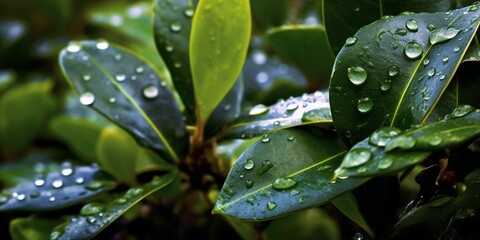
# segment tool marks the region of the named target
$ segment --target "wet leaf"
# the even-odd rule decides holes
[[[155,0],[153,5],[154,11],[154,33],[156,46],[158,51],[164,60],[172,76],[173,83],[185,106],[187,121],[190,125],[195,122],[195,99],[191,71],[189,53],[190,34],[191,30],[192,20],[195,10],[194,4],[189,0]]]
[[[363,229],[372,237],[374,237],[374,232],[370,228],[361,213],[359,208],[358,203],[354,195],[350,192],[347,192],[335,198],[331,201],[334,206],[346,216],[351,220],[357,224]]]
[[[129,190],[122,196],[104,204],[96,203],[90,203],[84,206],[80,212],[80,215],[70,217],[68,221],[58,226],[52,231],[51,235],[56,237],[51,239],[88,239],[92,238],[117,219],[133,206],[149,195],[166,186],[178,175],[178,171],[173,171],[165,175],[154,177],[152,181],[140,187],[132,188]]]
[[[35,153],[29,154],[25,157],[21,159],[16,160],[12,162],[2,163],[0,166],[0,185],[6,188],[14,187],[23,183],[31,181],[32,177],[39,174],[52,172],[61,170],[58,163],[53,160],[58,157],[48,152],[37,152]]]
[[[353,144],[363,139],[382,126],[390,126],[406,129],[412,125],[424,123],[438,100],[447,87],[464,55],[477,29],[480,10],[468,7],[445,13],[425,13],[405,15],[383,19],[369,25],[358,31],[340,52],[335,65],[330,86],[330,92],[332,115],[336,128],[341,135],[349,144]]]
[[[203,0],[199,2],[193,19],[192,26],[190,46],[190,60],[193,79],[197,110],[197,125],[204,125],[212,113],[234,84],[237,78],[240,73],[245,60],[250,36],[251,24],[250,5],[248,0],[226,1]]]
[[[333,171],[340,163],[345,151],[336,136],[332,136],[328,133],[320,132],[314,134],[300,129],[289,129],[276,132],[263,137],[242,154],[232,168],[219,195],[213,212],[227,215],[246,220],[264,220],[328,202],[335,197],[364,183],[367,179],[342,179],[332,183]]]
[[[112,45],[105,41],[84,41],[73,43],[63,50],[60,56],[60,62],[64,73],[70,82],[80,94],[80,102],[98,111],[129,132],[142,144],[155,150],[170,160],[177,161],[186,152],[187,139],[183,117],[174,99],[172,92],[158,76],[155,68],[128,51]]]
[[[267,37],[273,47],[281,56],[295,64],[298,68],[302,70],[309,79],[326,82],[329,80],[334,62],[334,56],[329,47],[327,36],[324,26],[283,26],[269,31]]]
[[[37,82],[29,83],[15,87],[4,94],[0,95],[0,141],[4,146],[8,146],[13,151],[19,151],[26,147],[42,129],[47,120],[51,117],[56,107],[56,103],[51,93],[53,85],[52,81]]]
[[[332,124],[331,115],[329,105],[329,97],[327,92],[318,91],[312,94],[305,94],[301,97],[291,98],[287,100],[281,100],[277,103],[271,106],[266,106],[261,104],[253,107],[237,121],[221,134],[221,136],[233,138],[249,138],[267,133],[275,130],[288,128],[302,125],[317,124],[323,127],[329,128]]]
[[[13,188],[5,189],[0,194],[0,211],[11,211],[16,210],[37,211],[59,209],[71,206],[91,197],[112,189],[117,184],[108,176],[95,167],[81,166],[77,167],[68,162],[66,162],[59,166],[59,171],[51,172],[40,172],[35,175],[32,175],[30,181],[19,184]]]
[[[34,216],[23,218],[16,218],[11,221],[9,226],[10,234],[13,240],[20,240],[43,239],[50,239],[50,234],[52,229],[56,226],[61,223],[61,219],[52,219],[42,218]]]

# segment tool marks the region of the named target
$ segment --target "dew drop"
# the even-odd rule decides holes
[[[418,22],[414,19],[411,19],[407,20],[405,25],[409,31],[416,32],[418,29]]]
[[[440,80],[444,80],[446,78],[446,74],[441,74],[439,78]]]
[[[251,189],[249,188],[253,187],[254,183],[252,180],[246,180],[245,183],[246,188]]]
[[[93,191],[97,190],[105,186],[104,183],[103,183],[99,181],[92,181],[92,182],[86,185],[85,188],[85,189]]]
[[[394,77],[397,76],[400,70],[398,66],[395,65],[391,66],[388,70],[388,74],[390,77]]]
[[[84,81],[90,81],[91,80],[91,76],[89,75],[84,75],[83,78]]]
[[[175,23],[171,23],[170,26],[170,30],[175,33],[180,32],[182,29],[182,27],[180,23],[178,22],[173,22]]]
[[[81,50],[81,46],[79,44],[72,42],[67,46],[67,51],[71,53],[75,53],[80,51]]]
[[[408,136],[399,136],[390,140],[387,144],[385,150],[387,152],[397,148],[405,149],[409,149],[415,146],[416,142],[417,141],[413,138]]]
[[[464,105],[457,107],[453,112],[453,116],[456,117],[462,117],[468,114],[474,110],[474,108],[472,106],[468,105]]]
[[[412,41],[412,42],[407,43],[404,50],[405,55],[410,59],[416,59],[420,57],[423,53],[423,49],[421,45],[416,42]]]
[[[262,163],[262,165],[259,170],[258,172],[261,176],[262,175],[268,171],[273,167],[273,164],[268,160],[264,160]]]
[[[110,104],[111,103],[115,103],[116,102],[116,98],[112,97],[110,98],[109,99]]]
[[[350,150],[345,157],[345,158],[341,166],[341,167],[346,168],[351,168],[359,166],[368,162],[371,157],[372,154],[370,150],[366,148],[357,148]]]
[[[96,203],[89,203],[82,207],[81,211],[80,209],[80,214],[85,216],[92,215],[99,213],[103,211],[104,211],[104,207],[100,204]]]
[[[74,171],[72,166],[71,163],[67,162],[66,162],[62,164],[61,175],[66,176],[71,176],[69,175],[73,174],[73,170]]]
[[[277,204],[275,202],[271,201],[270,201],[268,202],[267,203],[267,209],[270,211],[274,210],[276,208]]]
[[[45,180],[40,178],[38,180],[37,178],[34,182],[34,185],[38,187],[40,187],[44,185],[45,184]]]
[[[259,104],[255,106],[249,111],[249,115],[254,116],[263,114],[268,112],[269,111],[269,107],[262,104]]]
[[[18,201],[22,201],[26,199],[26,195],[22,193],[23,194],[18,194],[16,197],[16,198]]]
[[[63,185],[63,181],[59,179],[56,179],[58,180],[54,180],[52,183],[52,186],[55,188],[61,188]]]
[[[87,92],[83,93],[80,97],[80,103],[87,106],[93,104],[95,100],[95,95],[94,97],[93,93],[89,92]]]
[[[400,134],[401,130],[397,128],[393,127],[386,127],[375,131],[372,134],[369,138],[369,143],[377,146],[382,147],[386,146],[386,145],[390,139]]]
[[[391,82],[393,81],[389,80],[383,80],[381,83],[380,87],[382,91],[388,91],[391,87]]]
[[[366,81],[367,77],[367,73],[364,68],[357,66],[355,67],[349,67],[348,70],[348,77],[351,82],[355,85],[360,85],[364,83]]]
[[[381,160],[380,159],[378,166],[379,169],[386,169],[392,166],[394,162],[393,161],[391,158],[385,158]]]
[[[53,202],[57,199],[56,198],[52,196],[52,197],[49,198],[50,203],[51,202]]]
[[[194,13],[194,12],[193,8],[189,7],[187,8],[183,11],[183,13],[185,17],[189,18],[193,17]]]
[[[83,177],[79,177],[75,179],[75,182],[78,184],[83,184],[85,180]]]
[[[287,137],[288,142],[289,141],[293,141],[295,139],[294,136],[290,135]]]
[[[266,133],[262,138],[261,141],[263,143],[267,143],[271,140],[270,139]]]
[[[431,136],[425,137],[425,140],[429,142],[428,143],[432,146],[437,146],[441,144],[442,143],[442,139],[441,136],[437,135],[433,135]]]
[[[109,46],[108,42],[104,41],[100,41],[96,43],[96,47],[101,50],[104,50],[108,48]]]
[[[373,102],[370,98],[366,97],[359,99],[357,103],[357,110],[361,113],[366,113],[370,112],[373,107]]]
[[[296,103],[288,103],[286,107],[287,111],[292,111],[297,109],[298,108],[298,104]]]
[[[356,37],[350,37],[346,39],[345,46],[350,46],[356,43],[357,39]]]
[[[142,92],[144,97],[148,99],[153,99],[157,97],[159,93],[159,91],[157,87],[150,85],[145,87]]]
[[[460,49],[460,47],[456,47],[452,50],[454,50],[454,52],[458,52]]]
[[[247,160],[244,165],[244,167],[246,170],[250,170],[254,168],[255,164],[252,160]]]
[[[453,27],[447,27],[445,28],[441,28],[433,31],[429,37],[430,44],[432,44],[432,45],[448,41],[448,40],[452,39],[457,36],[457,34],[462,30],[457,29]]]
[[[9,197],[10,199],[9,195],[2,193],[0,193],[0,205],[5,204],[7,201],[8,203]]]
[[[436,71],[436,69],[434,68],[430,68],[427,73],[428,76],[431,77],[435,75]]]
[[[275,190],[283,190],[291,188],[297,184],[297,182],[294,178],[288,177],[284,178],[278,178],[273,181],[272,186]]]
[[[423,62],[424,67],[425,66],[429,64],[430,63],[430,59],[429,58],[425,58]]]
[[[314,108],[316,109],[311,109],[303,113],[302,118],[302,122],[312,122],[320,120],[324,120],[331,119],[331,113],[330,108]]]
[[[401,36],[405,36],[407,34],[407,30],[403,29],[404,28],[400,28],[396,30],[395,33],[397,35]]]
[[[301,193],[302,193],[302,191],[297,189],[294,189],[290,191],[290,196],[295,196]]]

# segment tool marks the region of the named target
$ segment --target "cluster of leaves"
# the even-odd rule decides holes
[[[71,41],[59,54],[61,71],[74,92],[53,80],[41,80],[41,75],[18,80],[15,71],[0,71],[0,128],[1,152],[7,159],[0,170],[3,187],[0,196],[0,211],[33,212],[29,217],[18,217],[9,224],[12,238],[88,239],[95,236],[123,215],[124,222],[117,221],[118,227],[147,219],[152,233],[136,233],[139,237],[156,236],[158,229],[181,231],[175,224],[198,227],[228,224],[244,239],[294,237],[336,239],[358,233],[354,237],[411,238],[478,238],[478,186],[480,182],[478,137],[480,133],[479,95],[473,91],[480,85],[480,76],[475,69],[480,59],[478,36],[480,4],[469,1],[343,1],[156,0],[152,2],[123,3],[111,2],[89,10],[81,23],[110,31],[109,39]],[[26,28],[21,22],[1,21],[0,32],[7,32],[1,44],[13,50]],[[351,220],[349,228],[335,222],[325,211],[335,212],[334,207]],[[74,8],[51,0],[45,9]],[[190,237],[197,232],[172,233],[171,238]],[[0,52],[0,63],[12,53]],[[401,193],[406,193],[405,202],[398,202]],[[119,228],[120,235],[134,234]],[[212,209],[223,217],[208,215]],[[270,225],[254,222],[272,220]],[[1,68],[18,68],[12,63]]]

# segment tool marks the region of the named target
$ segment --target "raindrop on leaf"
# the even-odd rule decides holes
[[[341,167],[346,168],[351,168],[359,166],[368,162],[371,157],[372,154],[370,150],[366,148],[357,148],[350,150],[345,157],[345,158],[341,166]]]
[[[360,85],[364,83],[366,81],[367,77],[367,73],[364,68],[357,66],[355,67],[349,67],[348,70],[348,77],[350,81],[351,82],[355,85]]]

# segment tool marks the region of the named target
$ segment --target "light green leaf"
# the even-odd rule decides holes
[[[335,182],[331,181],[334,169],[339,165],[345,151],[338,138],[329,132],[309,132],[297,129],[286,129],[267,135],[253,145],[241,155],[230,171],[218,198],[213,212],[227,215],[246,220],[265,220],[328,202],[335,197],[364,183],[368,179],[340,179]]]
[[[335,58],[330,49],[325,29],[323,26],[283,26],[269,31],[267,37],[273,47],[281,56],[290,61],[303,71],[308,79],[326,82],[330,79],[332,68]]]
[[[370,228],[361,213],[358,204],[354,195],[350,192],[347,192],[333,199],[331,202],[335,207],[351,220],[357,224],[363,229],[373,238],[374,236],[374,232]]]
[[[20,184],[12,188],[6,189],[0,194],[0,212],[6,211],[21,210],[35,211],[59,209],[71,206],[91,197],[112,189],[116,184],[109,176],[98,170],[98,168],[85,166],[79,167],[73,166],[70,162],[65,162],[58,168],[61,170],[54,172],[48,172],[43,175],[39,173],[37,176],[30,176],[32,180]]]
[[[315,124],[327,128],[332,126],[331,114],[329,104],[329,99],[328,92],[317,91],[312,94],[305,94],[301,97],[291,98],[287,100],[281,100],[277,103],[269,107],[262,104],[257,105],[250,109],[248,113],[242,116],[231,126],[223,132],[219,136],[234,138],[250,138],[264,134],[273,131],[297,126]]]
[[[52,229],[56,226],[61,223],[62,219],[52,219],[42,218],[34,216],[23,218],[17,218],[13,219],[10,223],[9,229],[12,240],[35,240],[50,239],[50,234]]]
[[[34,138],[42,128],[48,119],[53,113],[56,106],[56,102],[51,93],[53,85],[51,81],[43,81],[24,84],[14,88],[5,93],[0,96],[0,142],[6,146],[10,147],[14,151],[19,151],[27,146]]]
[[[83,41],[77,43],[73,43],[60,53],[60,63],[66,77],[80,94],[80,102],[91,107],[104,115],[129,132],[143,145],[153,149],[172,161],[177,161],[186,153],[187,137],[183,117],[170,89],[166,87],[164,82],[158,77],[156,69],[130,52],[112,45],[105,41]]]
[[[337,58],[330,85],[330,92],[332,115],[336,129],[349,144],[354,144],[368,136],[375,130],[383,126],[390,126],[406,129],[412,125],[424,123],[430,113],[447,87],[463,57],[477,29],[480,12],[477,6],[473,6],[444,13],[424,13],[405,15],[382,19],[363,28],[348,40]]]
[[[80,215],[71,217],[64,223],[56,227],[51,234],[51,239],[57,240],[66,239],[88,239],[92,238],[117,219],[133,206],[149,195],[165,187],[178,175],[178,171],[173,171],[165,175],[154,177],[152,181],[139,187],[133,188],[129,190],[122,196],[104,204],[96,203],[90,203],[84,206],[80,212]]]
[[[193,20],[192,25],[190,48],[190,64],[191,64],[197,110],[197,126],[203,126],[214,110],[234,84],[241,71],[245,59],[250,38],[251,24],[250,5],[248,0],[223,1],[207,0],[199,1]]]

